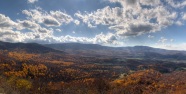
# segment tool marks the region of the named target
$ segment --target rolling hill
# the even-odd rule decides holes
[[[45,44],[43,45],[35,43],[16,43],[0,42],[0,50],[16,51],[20,52],[21,51],[29,53],[41,53],[39,54],[46,53],[50,53],[50,52],[63,54],[66,53],[74,55],[89,57],[105,57],[124,58],[135,58],[154,59],[168,59],[185,60],[186,58],[186,51],[167,50],[164,49],[154,48],[146,46],[142,46],[126,47],[111,47],[103,46],[96,44],[88,44],[74,43],[70,43],[52,44]]]
[[[0,41],[0,50],[2,50],[15,51],[20,52],[21,51],[29,53],[47,53],[51,52],[58,53],[64,53],[64,52],[52,49],[53,48],[49,48],[39,44],[35,43],[14,43],[4,42]]]
[[[71,43],[64,43],[60,44],[45,44],[44,46],[52,48],[58,50],[63,51],[67,53],[76,55],[85,56],[100,56],[113,57],[117,57],[121,58],[125,57],[130,58],[139,58],[162,59],[186,59],[186,51],[167,50],[164,49],[154,48],[146,46],[142,46],[126,47],[111,47],[103,46],[96,44],[89,44]]]

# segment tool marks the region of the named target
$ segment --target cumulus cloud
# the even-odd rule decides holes
[[[60,26],[63,24],[68,24],[73,21],[73,18],[69,15],[61,11],[50,11],[49,13],[39,8],[37,9],[27,10],[23,10],[22,13],[28,16],[30,20],[32,20],[40,24],[44,24],[44,25],[49,27],[52,26],[57,26],[55,27]]]
[[[112,28],[114,29],[118,29],[118,34],[122,36],[131,36],[140,35],[146,33],[155,31],[154,30],[156,25],[147,23],[137,23],[135,24],[130,24],[126,27],[123,28],[123,30],[121,30],[117,28]]]
[[[11,18],[4,16],[6,15],[0,14],[0,28],[7,28],[5,29],[10,28],[11,28],[15,26],[17,24],[15,22],[10,19]]]
[[[0,17],[1,22],[0,25],[0,39],[1,41],[12,42],[28,42],[45,43],[54,43],[69,42],[73,42],[90,43],[101,44],[108,45],[114,43],[116,44],[117,43],[116,40],[117,40],[115,35],[110,33],[105,35],[106,34],[102,34],[102,33],[92,38],[82,37],[73,37],[69,35],[62,36],[58,37],[53,35],[53,32],[56,31],[61,32],[61,29],[56,29],[54,30],[51,28],[40,27],[42,26],[34,21],[36,20],[17,20],[17,23],[12,21],[9,17],[5,17],[4,15]],[[20,32],[23,30],[24,30],[27,29],[31,30],[31,32]],[[13,28],[10,28],[15,25],[15,24],[17,25]],[[20,31],[15,31],[14,29],[16,29]],[[8,24],[6,25],[1,25],[2,24]],[[8,28],[10,29],[7,29]]]
[[[45,28],[41,28],[41,26],[38,30],[38,32],[43,33],[49,33],[51,31]]]
[[[184,0],[176,1],[178,0],[165,0],[171,7],[176,8],[184,8],[186,5],[186,1]]]
[[[113,44],[117,45],[121,44],[118,40],[117,42],[117,38],[116,35],[112,34],[113,33],[109,33],[105,34],[101,33],[92,38],[82,37],[74,37],[69,35],[53,38],[56,40],[54,41],[61,42],[73,42],[88,43],[98,44],[105,45],[112,45],[113,47]]]
[[[0,28],[0,39],[1,41],[12,42],[23,42],[24,38],[24,35],[20,32],[18,31],[6,30]]]
[[[73,21],[73,18],[71,16],[64,12],[60,11],[50,11],[50,15],[58,20],[61,24],[66,23],[67,24]]]
[[[182,21],[178,20],[178,22],[177,20],[175,24],[179,26],[180,26],[184,25]]]
[[[108,34],[99,33],[101,34],[96,35],[94,39],[93,37],[94,42],[93,43],[97,44],[108,45],[112,45],[110,44],[115,45],[119,45],[120,43],[118,40],[116,35],[111,33],[106,33]]]
[[[78,20],[74,20],[74,23],[77,25],[81,24],[80,23],[80,21]]]
[[[140,3],[144,5],[152,6],[156,6],[160,4],[161,4],[160,0],[140,0]]]
[[[17,36],[21,35],[22,34],[18,31],[13,31],[13,29],[14,29],[17,27],[17,23],[13,21],[8,17],[2,14],[0,14],[0,40],[3,41],[13,42],[18,41],[16,42],[22,41],[22,38]]]
[[[46,16],[48,17],[43,18],[43,24],[45,24],[47,26],[60,26],[61,24],[54,18],[50,16]]]
[[[52,28],[47,28],[43,27],[33,19],[21,20],[17,20],[17,22],[12,21],[9,17],[5,17],[4,15],[1,15],[0,20],[1,20],[0,27],[0,39],[1,41],[12,42],[28,42],[45,43],[54,43],[69,42],[73,42],[88,43],[92,43],[105,45],[118,44],[116,35],[112,34],[113,33],[103,34],[104,33],[99,34],[92,38],[82,37],[75,37],[68,35],[58,37],[53,35],[53,32],[56,31],[61,32],[61,29],[57,29],[53,30]],[[28,29],[32,32],[21,32],[22,30],[26,30],[24,29]],[[15,31],[15,29],[17,30],[19,31]],[[29,12],[25,12],[28,13],[29,15]],[[14,28],[11,27],[15,26],[14,27]],[[76,32],[74,31],[73,31],[74,33]]]
[[[39,0],[28,0],[28,3],[34,3],[38,1]]]
[[[0,14],[0,39],[1,41],[12,42],[27,42],[46,43],[51,43],[70,42],[89,42],[93,43],[93,40],[90,39],[85,37],[73,37],[69,35],[58,37],[53,35],[53,32],[56,31],[61,32],[61,29],[57,29],[51,28],[49,27],[54,27],[52,26],[58,27],[64,24],[68,24],[72,22],[74,22],[77,26],[80,22],[77,20],[75,20],[69,15],[64,12],[58,11],[54,11],[46,12],[39,8],[35,9],[27,10],[24,10],[21,12],[27,16],[25,20],[21,20],[17,19],[16,22],[13,21],[8,17],[2,14]],[[21,32],[27,30],[25,31],[30,30],[30,32]]]
[[[87,12],[84,13],[80,12],[75,13],[76,18],[77,17],[89,27],[93,26],[102,25],[109,26],[107,27],[111,30],[113,30],[120,36],[135,36],[140,35],[146,33],[156,32],[162,30],[160,29],[165,28],[173,24],[176,24],[176,20],[178,16],[178,13],[174,11],[170,10],[166,7],[163,4],[160,0],[110,0],[111,3],[119,2],[122,6],[123,7],[115,7],[111,8],[110,6],[107,6],[103,8],[89,13]],[[145,5],[150,6],[147,8],[143,7],[143,5]]]
[[[32,21],[28,20],[24,20],[22,21],[18,20],[17,30],[18,28],[18,30],[27,29],[34,29],[39,27],[39,25]]]
[[[110,2],[117,2],[122,3],[120,4],[126,8],[126,9],[131,8],[136,8],[134,7],[138,6],[139,3],[138,0],[110,0]]]
[[[124,19],[120,18],[122,17],[122,11],[119,7],[113,8],[111,8],[108,6],[102,9],[98,9],[97,11],[90,13],[86,13],[84,14],[80,12],[75,13],[75,16],[82,20],[83,22],[87,24],[91,24],[92,26],[92,24],[97,25],[101,24],[104,25],[112,25],[118,23]]]
[[[68,35],[57,37],[55,36],[51,33],[44,33],[49,31],[44,28],[41,28],[37,31],[39,32],[28,32],[24,33],[19,31],[5,30],[0,29],[0,39],[1,41],[12,42],[27,42],[44,43],[59,43],[72,42],[87,43],[91,43],[105,45],[112,45],[114,42],[114,44],[118,44],[119,42],[116,41],[116,37],[112,34],[107,34],[105,35],[101,33],[102,34],[97,35],[97,36],[92,38],[82,37],[75,37]]]
[[[53,29],[51,28],[47,28],[43,27],[39,24],[34,22],[34,21],[27,20],[23,20],[23,21],[18,20],[17,24],[16,29],[22,31],[20,30],[25,30],[26,29],[32,31],[32,33],[36,32],[43,33],[49,33],[53,32]]]
[[[45,37],[53,36],[53,29],[50,29],[43,27],[38,23],[34,20],[30,19],[24,20],[19,20],[15,21],[15,22],[10,19],[11,18],[4,16],[6,15],[0,14],[0,39],[1,41],[12,42],[28,42],[28,40],[33,40],[37,39],[42,40],[47,40],[47,38]],[[25,31],[25,29],[32,31],[30,32],[22,32],[22,30]]]

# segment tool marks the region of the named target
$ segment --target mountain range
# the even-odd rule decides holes
[[[0,42],[0,50],[17,51],[23,51],[29,53],[39,53],[43,54],[44,53],[48,53],[52,52],[55,53],[59,53],[63,54],[66,53],[77,56],[92,57],[107,57],[126,58],[136,58],[155,59],[170,59],[185,60],[186,58],[186,51],[167,50],[164,49],[154,48],[146,46],[142,46],[126,47],[111,47],[103,46],[96,44],[89,44],[73,43],[69,43],[51,44],[46,44],[28,43],[14,43],[4,42]]]
[[[168,50],[156,48],[154,48],[146,46],[142,46],[126,47],[111,47],[103,46],[96,44],[90,44],[72,43],[64,43],[60,44],[45,44],[44,46],[52,48],[58,50],[66,52],[70,54],[86,56],[100,56],[113,57],[126,58],[124,57],[131,58],[142,58],[159,59],[186,59],[186,51]]]

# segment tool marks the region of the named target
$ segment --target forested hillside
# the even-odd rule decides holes
[[[23,46],[15,46],[16,44],[7,44],[13,46],[8,46],[4,44],[5,48],[0,50],[0,93],[13,94],[153,94],[186,94],[186,70],[185,72],[186,64],[184,60],[179,61],[176,59],[164,59],[132,58],[122,57],[90,56],[85,56],[66,53],[68,52],[54,50],[50,48],[43,47],[38,44],[20,44]],[[37,51],[29,51],[30,47],[31,49]],[[26,45],[31,45],[28,49]],[[19,48],[19,50],[16,49]]]

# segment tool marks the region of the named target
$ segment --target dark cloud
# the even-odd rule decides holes
[[[150,24],[139,24],[135,25],[134,24],[130,25],[130,31],[133,32],[145,32],[143,33],[148,32],[152,30],[153,30],[153,26]]]
[[[151,24],[144,24],[141,23],[137,24],[132,24],[127,27],[125,32],[120,33],[120,35],[127,36],[134,36],[143,34],[148,32],[152,32],[153,31],[155,26],[154,26]]]
[[[137,1],[139,0],[125,0],[127,5],[133,5],[137,4]]]

